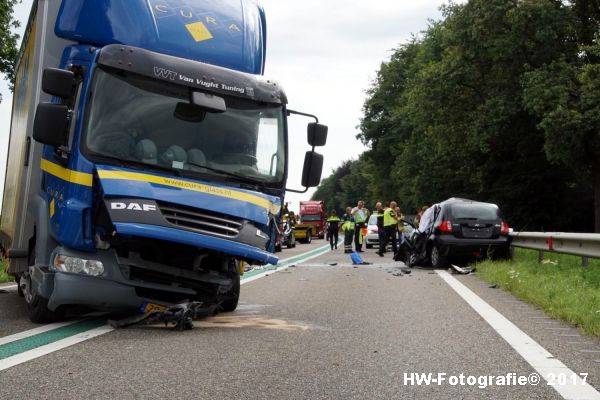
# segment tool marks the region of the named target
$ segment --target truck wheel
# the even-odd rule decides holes
[[[64,316],[60,311],[54,312],[48,309],[48,299],[41,297],[33,287],[31,282],[31,278],[29,272],[25,272],[21,277],[19,281],[19,286],[27,304],[28,314],[31,321],[35,323],[47,323],[59,320]]]
[[[310,231],[308,232],[307,233],[307,237],[306,235],[305,243],[310,244],[312,241],[312,235]]]
[[[225,312],[232,312],[237,308],[239,299],[240,291],[240,273],[234,273],[232,277],[233,281],[234,281],[232,289],[227,293],[227,299],[221,303],[221,309]]]
[[[430,259],[432,267],[437,268],[441,268],[446,266],[447,262],[446,258],[441,255],[438,247],[435,243],[431,246],[430,253]]]

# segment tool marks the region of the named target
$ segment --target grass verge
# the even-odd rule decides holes
[[[9,282],[15,281],[14,280],[14,278],[10,275],[7,274],[5,270],[5,266],[6,264],[4,262],[0,261],[0,283]]]
[[[477,265],[477,275],[484,280],[514,294],[522,300],[539,307],[549,315],[576,326],[584,333],[600,337],[600,260],[591,260],[588,269],[581,268],[581,257],[546,253],[544,263],[538,263],[538,251],[516,249],[513,260],[500,262],[486,261]]]

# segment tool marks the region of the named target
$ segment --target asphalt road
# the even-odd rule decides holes
[[[289,268],[242,285],[242,304],[237,311],[197,322],[194,331],[179,332],[159,326],[147,326],[117,330],[18,365],[0,372],[0,398],[55,399],[108,398],[279,399],[448,399],[559,399],[563,397],[543,380],[539,385],[478,387],[448,384],[412,385],[405,381],[405,374],[422,373],[483,376],[515,375],[529,376],[535,369],[443,280],[438,273],[428,269],[414,269],[411,274],[400,276],[399,266],[388,257],[381,259],[370,249],[363,256],[374,265],[353,267],[340,245],[339,250],[305,261],[295,263]],[[512,295],[490,287],[472,275],[456,278],[576,373],[587,373],[589,383],[600,389],[600,341],[579,335],[577,331],[545,317],[543,313],[515,299]],[[36,327],[27,321],[23,304],[15,292],[0,294],[0,338]],[[325,242],[320,240],[279,253],[282,258],[289,258],[323,246]]]

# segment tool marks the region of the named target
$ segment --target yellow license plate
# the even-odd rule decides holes
[[[161,312],[165,311],[169,308],[167,307],[159,304],[153,303],[143,303],[140,308],[140,313],[145,314],[152,312]]]

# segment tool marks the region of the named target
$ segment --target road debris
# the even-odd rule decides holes
[[[473,272],[473,268],[469,268],[467,267],[463,268],[453,264],[451,264],[452,269],[451,267],[449,270],[454,273],[465,274],[465,275],[469,274]]]
[[[174,329],[180,331],[192,329],[194,327],[193,320],[204,318],[214,315],[218,311],[219,305],[217,304],[206,305],[201,302],[187,302],[174,305],[163,310],[154,310],[147,313],[136,315],[119,320],[109,320],[108,324],[115,328],[123,328],[138,324],[147,325],[157,323],[164,323],[166,328],[171,324],[173,324]]]

